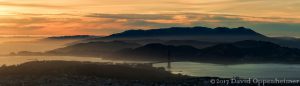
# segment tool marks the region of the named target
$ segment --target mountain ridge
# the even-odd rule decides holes
[[[102,42],[105,44],[97,44],[101,42],[96,42],[79,44],[63,48],[53,50],[42,53],[26,52],[17,53],[16,55],[50,55],[73,56],[84,56],[103,57],[103,59],[134,60],[144,60],[148,61],[155,60],[160,60],[164,61],[170,56],[176,61],[191,61],[200,62],[223,63],[240,63],[244,62],[247,63],[264,62],[287,63],[300,63],[300,49],[294,48],[283,47],[277,44],[271,42],[252,40],[245,40],[237,42],[229,43],[222,43],[212,46],[201,49],[196,48],[191,46],[183,45],[178,46],[161,44],[159,43],[154,43],[143,45],[137,45],[133,43],[119,42]],[[81,45],[86,45],[85,47]]]
[[[229,35],[227,36],[236,35],[254,36],[259,36],[264,37],[264,35],[257,33],[254,31],[250,29],[244,27],[232,28],[223,27],[211,28],[196,26],[198,27],[180,27],[162,28],[158,29],[140,30],[129,30],[119,33],[114,34],[104,37],[105,38],[115,38],[132,37],[149,37],[166,36],[195,36],[212,35]]]
[[[123,40],[142,40],[146,39],[161,40],[188,40],[201,41],[221,43],[227,43],[240,41],[247,40],[255,40],[268,41],[288,47],[300,48],[300,40],[298,39],[289,39],[278,37],[269,37],[259,33],[251,29],[243,27],[231,28],[223,27],[211,28],[199,26],[195,26],[197,27],[178,27],[162,28],[158,29],[140,30],[129,30],[119,33],[114,34],[107,36],[95,38],[84,40],[81,42],[102,41]]]

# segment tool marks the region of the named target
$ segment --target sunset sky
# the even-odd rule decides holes
[[[179,26],[196,26],[219,27],[235,27],[244,26],[255,30],[269,36],[287,36],[300,37],[300,0],[0,0],[0,35],[80,35],[84,34],[97,35],[106,35],[130,29],[144,29]]]

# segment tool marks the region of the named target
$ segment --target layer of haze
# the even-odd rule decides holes
[[[67,46],[68,44],[74,42],[79,40],[50,40],[43,37],[38,36],[32,37],[25,36],[27,37],[21,36],[15,36],[11,37],[9,36],[7,37],[0,37],[0,56],[3,55],[7,55],[11,53],[16,53],[22,51],[42,52],[51,50]]]
[[[236,27],[243,26],[252,28],[259,32],[269,36],[287,36],[300,37],[299,33],[300,33],[300,0],[284,0],[286,1],[278,0],[0,0],[0,34],[3,35],[77,35],[81,34],[102,35],[110,35],[108,34],[119,32],[130,29],[142,29],[157,28],[177,26],[199,26],[218,27],[222,26],[231,27]]]

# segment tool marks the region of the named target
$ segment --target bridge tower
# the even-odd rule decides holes
[[[170,69],[171,69],[171,53],[169,48],[168,46],[167,57],[167,68]]]

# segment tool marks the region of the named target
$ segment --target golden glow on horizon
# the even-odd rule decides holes
[[[6,7],[7,6],[0,6],[0,16],[7,15],[9,15],[8,11],[14,10],[14,9]]]

